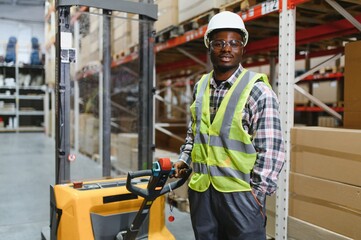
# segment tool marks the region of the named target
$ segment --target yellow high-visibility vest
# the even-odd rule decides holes
[[[242,123],[242,113],[247,100],[256,80],[262,80],[270,87],[267,76],[263,74],[252,72],[244,69],[225,96],[211,124],[210,119],[210,112],[209,108],[210,94],[210,80],[213,72],[203,75],[197,86],[196,98],[190,108],[192,113],[193,123],[192,127],[194,136],[194,142],[192,152],[193,174],[189,183],[189,187],[194,190],[201,192],[206,191],[211,183],[219,192],[247,191],[251,190],[250,181],[250,174],[256,160],[257,154],[252,143],[251,137],[244,129]]]

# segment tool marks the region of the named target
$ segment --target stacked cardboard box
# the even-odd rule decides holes
[[[87,155],[92,156],[98,153],[99,139],[99,121],[92,114],[88,114],[84,113],[79,115],[79,147],[81,152]]]
[[[312,86],[313,96],[317,98],[323,102],[323,103],[330,104],[337,104],[340,100],[340,83],[336,80],[323,80],[325,81],[321,81],[312,83]]]
[[[102,21],[102,17],[100,14],[100,10],[95,8],[89,8],[89,26],[85,24],[81,24],[79,28],[85,28],[89,27],[89,31],[86,36],[81,37],[80,42],[80,46],[77,53],[78,55],[78,66],[80,69],[95,64],[93,63],[101,61],[100,54],[100,38],[101,40],[100,33],[100,29]],[[73,45],[76,46],[76,44]],[[82,31],[84,30],[79,30]]]
[[[360,78],[361,74],[361,70],[360,66],[361,60],[361,41],[346,44],[345,49],[345,56],[344,89],[344,127],[348,128],[361,129],[361,96],[360,92],[361,84]]]
[[[210,10],[219,8],[220,6],[224,4],[225,0],[197,0],[193,1],[183,0],[178,0],[179,16],[179,23],[181,23],[194,18],[203,14],[210,11]]]
[[[158,6],[158,21],[155,22],[155,30],[158,32],[168,28],[172,26],[174,26],[178,25],[178,2],[176,1],[163,0],[159,0],[155,2]]]
[[[323,127],[337,127],[338,125],[337,119],[331,116],[319,116],[318,119],[318,126]]]
[[[185,0],[178,0],[178,22],[181,23],[194,19],[200,16],[208,13],[214,10],[228,10],[233,11],[233,9],[228,7],[239,5],[239,9],[246,10],[250,7],[256,4],[256,0],[197,0],[193,1]]]
[[[133,160],[134,156],[133,149],[138,149],[138,134],[134,133],[120,133],[117,137],[117,160],[114,164],[114,167],[119,170],[129,171],[130,170],[134,171],[137,170],[138,165],[137,164],[137,158]]]
[[[304,105],[308,104],[309,102],[308,98],[307,98],[303,95],[297,91],[295,89],[294,94],[294,102],[295,104]],[[310,91],[310,86],[309,82],[300,82],[302,83],[297,83],[297,85],[307,92],[309,93]]]
[[[360,143],[361,135],[361,130],[339,129],[333,128],[311,127],[297,127],[292,129],[291,134],[291,145],[292,143],[291,160],[289,215],[320,227],[353,239],[361,239],[361,232],[359,227],[361,226],[361,179],[359,176],[359,169],[361,169],[361,147]]]
[[[115,12],[112,19],[111,24],[111,28],[112,34],[111,32],[112,46],[112,53],[113,55],[120,54],[126,51],[127,48],[129,48],[130,37],[131,33],[131,23],[129,19],[128,21],[128,16],[129,14],[121,12]],[[134,31],[138,31],[138,28],[133,30]]]
[[[139,25],[142,24],[139,20],[139,16],[135,14],[129,14],[130,17],[129,20],[128,19],[131,29],[131,31],[129,39],[129,43],[128,48],[133,48],[138,45],[139,41]],[[136,49],[132,49],[131,52],[132,52]]]

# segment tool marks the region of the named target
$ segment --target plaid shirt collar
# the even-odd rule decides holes
[[[240,64],[236,71],[225,81],[221,84],[219,85],[221,86],[227,84],[229,84],[228,85],[230,89],[235,82],[243,70],[243,68],[241,64]],[[210,86],[211,86],[216,89],[218,87],[213,77],[213,73],[212,76],[210,80]]]

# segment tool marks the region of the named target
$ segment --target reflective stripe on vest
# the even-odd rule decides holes
[[[214,166],[209,166],[209,171],[212,176],[218,176],[231,177],[241,179],[247,182],[251,181],[250,180],[250,174],[246,174],[240,171],[234,169],[222,167]],[[208,169],[206,164],[200,163],[193,163],[193,171],[197,173],[206,174],[208,174]]]
[[[227,149],[232,150],[243,152],[251,154],[256,152],[253,145],[251,144],[244,144],[237,140],[229,139],[222,140],[219,136],[209,136],[206,134],[202,134],[200,133],[196,136],[198,136],[194,141],[194,143],[203,144],[207,144],[208,142],[208,137],[209,139],[209,144],[213,146],[217,146],[222,147],[227,146]]]

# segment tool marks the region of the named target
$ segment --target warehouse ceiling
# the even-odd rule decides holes
[[[0,4],[16,6],[22,7],[20,6],[44,6],[45,2],[45,0],[0,0]]]
[[[0,20],[23,21],[37,23],[44,23],[44,14],[45,0],[0,0]]]

